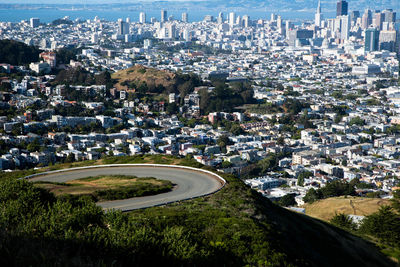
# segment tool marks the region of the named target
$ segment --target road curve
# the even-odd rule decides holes
[[[124,211],[128,211],[162,205],[215,193],[225,185],[225,180],[217,175],[207,171],[188,167],[148,164],[119,164],[117,165],[108,165],[92,167],[77,168],[39,174],[27,177],[26,178],[33,182],[38,181],[65,182],[72,180],[91,176],[106,175],[133,175],[139,177],[153,177],[161,179],[168,180],[177,185],[173,191],[156,195],[119,200],[102,202],[96,203],[104,209],[118,209]]]

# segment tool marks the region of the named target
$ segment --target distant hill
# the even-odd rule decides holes
[[[119,90],[129,90],[127,91],[138,89],[142,84],[146,84],[146,85],[150,92],[158,91],[156,89],[162,87],[169,91],[174,91],[175,88],[178,81],[177,74],[167,71],[144,67],[144,66],[137,65],[137,66],[122,70],[112,74],[112,78],[118,82],[114,86]]]
[[[24,43],[12,40],[5,39],[0,41],[0,63],[7,63],[13,65],[23,65],[28,64],[32,62],[37,62],[39,59],[40,50],[33,46],[28,46]]]
[[[381,206],[386,205],[390,205],[390,201],[378,198],[369,198],[353,197],[347,196],[349,197],[334,197],[321,200],[315,202],[311,204],[307,204],[303,207],[306,209],[306,214],[312,217],[328,221],[337,213],[343,213],[347,215],[360,215],[364,216],[369,215],[377,211]]]

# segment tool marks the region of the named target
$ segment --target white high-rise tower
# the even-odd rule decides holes
[[[315,25],[319,27],[321,27],[321,22],[323,18],[323,16],[321,12],[321,1],[319,1],[318,4],[317,11],[315,15]]]

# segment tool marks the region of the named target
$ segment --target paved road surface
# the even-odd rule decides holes
[[[140,177],[153,177],[168,180],[177,185],[173,191],[152,196],[141,197],[128,199],[103,202],[97,204],[105,209],[118,209],[125,211],[160,205],[170,202],[178,201],[215,192],[222,187],[221,182],[211,175],[198,171],[194,171],[185,169],[162,167],[152,167],[148,166],[144,167],[140,166],[130,167],[95,168],[70,171],[45,175],[32,178],[30,181],[41,181],[64,182],[71,180],[92,176],[105,175],[132,175]]]

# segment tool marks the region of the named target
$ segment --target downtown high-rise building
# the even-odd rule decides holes
[[[163,9],[162,11],[161,9],[161,20],[160,20],[162,23],[167,21],[167,11]]]
[[[222,24],[224,21],[224,16],[223,12],[219,12],[217,20],[218,24]]]
[[[384,18],[384,22],[387,22],[392,23],[396,22],[396,12],[395,12],[391,9],[386,9],[382,11],[383,16]]]
[[[230,12],[229,15],[229,24],[230,26],[234,26],[236,22],[236,14],[234,12]]]
[[[317,10],[315,16],[315,25],[319,27],[321,27],[321,23],[323,18],[321,11],[321,1],[319,1],[318,4]]]
[[[140,12],[139,18],[139,22],[142,24],[145,24],[146,22],[146,13],[144,12]]]
[[[337,2],[336,14],[337,18],[339,16],[348,15],[348,2],[345,1],[345,0],[341,0]]]
[[[30,26],[33,28],[39,27],[40,23],[40,19],[38,18],[30,18]]]
[[[379,30],[383,29],[382,28],[382,24],[384,21],[384,14],[382,13],[378,10],[376,11],[375,11],[372,21],[373,21],[373,25]]]
[[[372,23],[372,11],[368,9],[367,8],[364,12],[363,17],[362,15],[361,28],[363,29],[367,29]]]
[[[182,12],[182,22],[183,22],[187,23],[188,21],[188,13],[184,12],[183,14]]]
[[[244,15],[243,18],[243,26],[247,28],[248,27],[250,26],[250,17],[248,15]]]
[[[365,43],[364,47],[366,52],[374,51],[378,51],[379,49],[379,31],[375,28],[371,27],[365,30]]]
[[[121,19],[119,19],[118,22],[118,35],[124,35],[129,34],[129,24]]]

